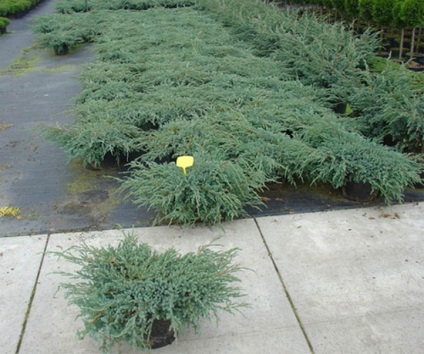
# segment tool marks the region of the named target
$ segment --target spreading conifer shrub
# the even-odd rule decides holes
[[[339,95],[348,95],[344,82],[357,79],[360,69],[364,67],[367,60],[374,57],[373,52],[377,45],[376,37],[367,32],[360,36],[357,36],[340,23],[329,23],[311,14],[300,15],[297,11],[281,11],[276,5],[267,3],[261,0],[195,0],[199,7],[211,13],[231,29],[242,40],[253,44],[258,55],[273,57],[283,64],[293,79],[299,79],[305,84],[323,87],[328,100],[332,100],[333,90]]]
[[[418,172],[422,170],[422,165],[391,149],[366,140],[358,135],[331,131],[327,125],[320,134],[322,140],[317,144],[319,135],[315,132],[311,143],[319,151],[320,159],[311,162],[305,171],[304,175],[315,181],[327,182],[336,188],[342,187],[348,182],[369,183],[373,192],[378,192],[386,201],[395,200],[401,201],[402,191],[412,183],[421,182]],[[331,134],[331,138],[325,137]]]
[[[177,9],[156,8],[143,11],[99,11],[62,15],[63,23],[69,18],[94,19],[96,13],[101,14],[101,22],[90,21],[96,57],[82,75],[83,89],[75,102],[76,123],[68,127],[52,128],[50,136],[61,144],[71,158],[76,158],[87,164],[99,165],[107,154],[117,159],[136,153],[142,156],[132,163],[130,174],[124,179],[123,190],[138,204],[154,208],[158,213],[157,221],[188,223],[203,222],[211,224],[243,215],[245,205],[261,205],[256,192],[265,187],[267,182],[283,178],[293,183],[299,180],[313,183],[324,182],[338,188],[351,181],[368,183],[387,200],[401,200],[403,189],[417,181],[421,167],[407,156],[378,145],[364,137],[354,120],[343,119],[330,110],[332,100],[349,97],[365,80],[359,67],[365,56],[367,41],[350,39],[336,28],[339,49],[316,38],[321,55],[304,53],[314,68],[325,67],[324,82],[318,82],[319,71],[305,75],[295,72],[295,62],[289,62],[280,54],[293,49],[296,37],[305,42],[298,47],[315,49],[310,36],[302,37],[302,33],[311,26],[318,35],[327,28],[308,16],[289,32],[290,24],[300,20],[296,17],[287,17],[265,4],[249,0],[240,8],[249,21],[238,16],[232,3],[225,1],[219,2],[223,23],[212,18],[219,12],[207,6],[219,3],[213,0],[203,6],[208,11],[200,11],[194,7]],[[175,165],[176,158],[182,155],[195,155],[195,164],[185,176]],[[275,35],[279,42],[268,52],[257,49],[256,34],[260,34],[263,41]],[[258,20],[262,17],[286,30],[281,33]],[[339,55],[347,70],[331,65]],[[250,31],[256,35],[239,40]],[[49,32],[60,37],[62,32],[58,30]],[[287,32],[292,40],[282,38]],[[279,50],[278,43],[285,44]],[[335,90],[345,84],[342,90]]]
[[[2,0],[0,3],[0,16],[9,17],[16,15],[20,15],[19,14],[36,6],[41,0]]]
[[[156,223],[162,222],[186,224],[188,225],[200,222],[207,224],[216,224],[224,220],[231,220],[240,216],[246,216],[244,206],[262,204],[257,192],[265,185],[266,175],[260,170],[248,170],[248,162],[241,161],[227,160],[204,153],[194,155],[196,163],[185,175],[174,163],[160,164],[153,162],[145,164],[133,161],[130,165],[132,169],[130,177],[124,181],[122,188],[128,190],[128,196],[138,205],[144,205],[157,211]]]
[[[84,88],[76,101],[76,122],[72,127],[53,128],[50,137],[62,144],[70,157],[79,159],[88,164],[99,165],[106,154],[112,152],[115,157],[128,154],[127,146],[135,151],[141,150],[133,143],[124,144],[123,134],[136,139],[136,134],[126,133],[150,129],[180,118],[193,119],[215,109],[229,110],[234,106],[254,101],[268,89],[277,89],[285,76],[273,61],[257,58],[225,33],[220,33],[220,26],[210,19],[187,8],[171,12],[164,10],[152,10],[139,14],[125,11],[110,13],[111,18],[109,31],[96,41],[97,60],[89,66],[82,76]],[[183,24],[188,23],[202,31],[202,42],[198,39],[200,33]],[[130,23],[135,25],[123,38],[122,34]],[[163,38],[163,31],[170,33]],[[140,17],[144,24],[139,27]]]
[[[56,5],[57,12],[65,14],[71,14],[77,12],[82,12],[102,10],[144,10],[155,7],[173,8],[191,6],[194,4],[194,0],[111,0],[107,1],[101,0],[91,0],[87,1],[83,0],[61,0]]]
[[[65,289],[69,303],[78,307],[85,328],[77,333],[81,339],[88,335],[100,343],[101,350],[109,352],[120,342],[127,342],[135,348],[142,350],[149,349],[151,344],[151,333],[155,320],[166,320],[170,322],[170,328],[177,336],[185,326],[191,326],[197,331],[200,327],[200,320],[217,317],[220,310],[232,313],[246,305],[239,301],[243,295],[241,289],[236,283],[241,282],[236,275],[242,268],[233,262],[238,249],[212,251],[211,245],[200,247],[197,252],[181,254],[172,248],[160,253],[144,243],[138,243],[134,236],[126,236],[117,247],[110,246],[99,248],[86,245],[76,246],[58,255],[78,267],[71,273],[60,273],[72,280],[60,286]]]
[[[422,75],[413,73],[402,66],[397,68],[389,67],[378,73],[364,73],[363,78],[364,85],[352,87],[349,103],[352,108],[359,129],[364,135],[382,142],[388,142],[402,151],[416,153],[424,153],[424,83]]]
[[[72,15],[56,14],[50,14],[37,17],[32,30],[38,34],[37,41],[44,46],[53,49],[57,55],[65,54],[74,47],[83,43],[92,43],[96,37],[101,34],[108,25],[108,14],[103,11],[98,11],[91,13],[77,13]]]
[[[286,105],[285,115],[273,114],[275,121],[264,121],[263,124],[271,125],[272,129],[263,128],[257,119],[251,121],[241,112],[216,117],[210,117],[206,120],[193,120],[189,122],[175,121],[146,136],[143,147],[148,151],[141,160],[149,161],[155,158],[160,160],[168,156],[174,158],[195,151],[214,151],[221,161],[235,160],[242,165],[246,171],[259,171],[263,173],[267,182],[280,176],[293,183],[299,180],[328,183],[335,188],[340,188],[348,182],[370,183],[372,189],[379,192],[386,201],[399,199],[403,191],[409,184],[419,182],[418,172],[422,169],[420,165],[407,157],[388,148],[367,140],[355,132],[350,132],[327,111],[327,116],[318,117],[312,110],[313,105],[308,106],[311,112],[304,111],[305,107],[297,112]],[[137,190],[136,182],[131,186],[125,182],[135,195],[142,195],[141,190],[150,188],[146,185]],[[167,178],[171,184],[172,177],[170,174]],[[287,134],[287,127],[290,127],[290,135]],[[248,110],[251,114],[255,110]]]
[[[7,18],[1,17],[0,18],[0,34],[2,34],[6,33],[6,30],[7,26],[10,22]]]
[[[253,43],[259,54],[269,56],[285,64],[292,76],[298,78],[306,84],[325,88],[322,95],[335,106],[339,103],[348,103],[354,110],[352,116],[356,117],[358,130],[368,137],[379,141],[388,140],[402,151],[418,153],[423,153],[424,113],[423,80],[417,85],[415,77],[404,68],[391,66],[377,74],[369,72],[366,62],[375,60],[376,37],[367,32],[358,37],[339,23],[328,24],[311,14],[301,15],[295,11],[281,11],[260,0],[197,0],[197,4],[202,8],[215,14],[219,20],[232,28],[239,38]]]
[[[137,151],[139,146],[140,129],[133,125],[117,121],[106,116],[94,116],[91,120],[79,125],[50,127],[44,130],[47,138],[60,144],[69,157],[83,161],[85,165],[90,165],[94,167],[98,167],[107,155],[113,156],[118,163],[122,160],[126,161],[129,155]]]

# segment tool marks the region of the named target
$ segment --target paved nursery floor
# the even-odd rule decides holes
[[[382,208],[373,208],[266,217],[235,221],[213,229],[201,228],[187,229],[176,227],[139,228],[133,230],[140,240],[149,243],[159,250],[172,246],[183,252],[193,250],[219,236],[224,236],[219,241],[225,248],[236,247],[242,248],[237,259],[241,265],[251,269],[240,274],[247,301],[252,305],[241,315],[223,315],[218,327],[214,322],[205,322],[197,335],[189,330],[169,347],[158,349],[154,353],[253,353],[336,353],[423,353],[424,341],[422,326],[424,319],[424,203]],[[0,347],[3,353],[43,354],[82,353],[98,353],[96,344],[89,338],[79,342],[74,332],[82,325],[76,318],[77,308],[67,306],[61,292],[56,293],[57,285],[65,279],[52,272],[68,270],[70,266],[47,252],[63,250],[84,240],[91,245],[116,244],[123,234],[120,230],[0,238],[1,298]],[[124,346],[123,353],[134,353]]]

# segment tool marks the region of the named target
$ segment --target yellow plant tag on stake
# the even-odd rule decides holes
[[[194,162],[194,157],[192,156],[181,156],[179,157],[178,157],[176,162],[176,166],[182,168],[184,174],[187,174],[186,169],[187,168],[193,166]]]

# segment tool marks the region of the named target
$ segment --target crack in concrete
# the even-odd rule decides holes
[[[285,294],[288,300],[293,312],[307,344],[310,350],[311,354],[314,354],[314,350],[311,342],[306,332],[306,330],[303,324],[296,308],[289,292],[285,284],[284,280],[276,263],[273,257],[269,247],[267,243],[260,227],[255,216],[253,219],[259,232],[269,257],[270,258],[282,286]]]
[[[35,295],[38,284],[38,282],[41,272],[45,257],[50,238],[50,232],[47,236],[47,237],[39,267],[33,288],[30,297],[29,301],[25,315],[24,320],[19,338],[16,349],[15,354],[19,354],[21,345],[22,343],[26,328],[32,305]]]

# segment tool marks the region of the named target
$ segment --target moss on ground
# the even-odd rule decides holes
[[[30,72],[39,71],[45,71],[53,73],[74,70],[77,68],[75,65],[62,65],[55,67],[51,68],[47,68],[40,66],[41,56],[45,54],[45,49],[42,49],[39,44],[36,43],[22,50],[20,55],[8,66],[0,70],[0,75],[7,75],[20,76]]]
[[[93,170],[83,169],[79,163],[75,162],[71,165],[73,169],[78,170],[78,177],[73,181],[67,184],[67,188],[71,195],[69,199],[63,207],[64,211],[68,213],[88,213],[97,220],[102,222],[107,221],[108,213],[120,203],[119,195],[116,191],[117,187],[108,183],[101,183],[105,181],[105,172],[102,170]]]
[[[13,61],[10,65],[5,68],[0,70],[0,75],[8,74],[10,75],[19,76],[28,72],[32,72],[33,71],[38,70],[37,65],[40,60],[40,57],[34,53],[34,45],[23,50],[20,56]]]
[[[12,124],[10,124],[0,123],[0,131],[3,131],[9,129],[14,125]]]

